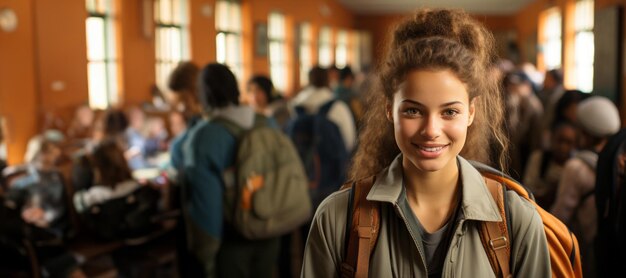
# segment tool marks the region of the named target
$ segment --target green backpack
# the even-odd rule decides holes
[[[254,128],[247,130],[228,120],[221,118],[211,120],[226,128],[238,141],[235,166],[226,170],[224,174],[225,187],[225,219],[229,223],[247,239],[262,239],[276,237],[291,232],[311,219],[312,207],[309,195],[308,180],[301,161],[290,139],[279,130],[269,126],[269,120],[264,116],[256,114]]]

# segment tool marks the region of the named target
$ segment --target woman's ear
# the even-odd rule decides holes
[[[469,112],[468,127],[471,126],[475,117],[475,102],[476,102],[478,97],[474,97],[470,102],[469,108]]]

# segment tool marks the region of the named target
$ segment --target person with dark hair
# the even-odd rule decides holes
[[[566,90],[561,93],[559,98],[554,101],[549,108],[551,110],[546,110],[542,126],[542,147],[546,149],[549,148],[552,141],[551,136],[552,129],[558,124],[564,122],[569,122],[575,124],[577,123],[576,111],[578,104],[589,96],[589,95],[577,90]]]
[[[524,176],[523,182],[532,192],[535,198],[537,204],[546,210],[550,209],[556,197],[556,192],[564,166],[568,159],[572,156],[576,149],[577,133],[577,129],[575,125],[569,122],[562,122],[553,127],[550,148],[546,150],[537,150],[532,153],[529,158]]]
[[[275,99],[273,83],[268,77],[258,75],[253,77],[248,81],[247,85],[247,89],[249,96],[249,101],[251,106],[259,113],[266,114],[268,105]]]
[[[249,104],[254,108],[256,112],[264,115],[276,121],[277,126],[283,128],[289,119],[289,112],[286,101],[275,91],[272,81],[268,77],[260,75],[256,75],[249,80],[247,84],[247,91]]]
[[[539,98],[547,112],[549,111],[555,104],[561,96],[565,91],[563,87],[563,73],[561,69],[553,69],[546,72],[542,88],[538,95]]]
[[[339,82],[338,86],[334,90],[334,97],[339,100],[347,104],[350,109],[352,115],[356,125],[358,126],[363,114],[363,104],[361,98],[356,93],[353,88],[355,81],[355,76],[350,66],[346,66],[340,70],[339,75]]]
[[[309,80],[310,84],[297,94],[292,100],[290,104],[293,110],[299,107],[303,108],[306,114],[315,114],[325,105],[335,100],[333,94],[328,86],[328,74],[326,70],[318,66],[314,66],[309,72]],[[346,103],[340,101],[332,103],[327,115],[328,119],[337,125],[344,141],[345,147],[348,153],[351,153],[356,143],[356,129],[354,120],[351,113],[350,109]],[[292,115],[296,114],[294,111]]]
[[[112,199],[122,197],[128,195],[140,187],[141,185],[132,178],[131,171],[127,163],[122,150],[117,142],[113,138],[108,138],[99,143],[95,148],[91,157],[91,161],[93,168],[94,177],[93,185],[86,189],[77,191],[74,195],[73,199],[76,210],[80,213],[86,210],[96,204],[100,204]]]
[[[192,62],[180,62],[178,65],[170,74],[167,85],[169,90],[173,93],[174,97],[172,105],[176,111],[180,111],[184,116],[186,121],[191,125],[197,121],[202,112],[202,108],[198,100],[197,91],[197,85],[198,87],[197,79],[199,72],[198,66]]]
[[[353,93],[352,87],[354,82],[355,76],[350,67],[351,66],[347,66],[339,70],[339,81],[338,85],[334,90],[335,98],[343,101],[349,104],[349,100],[353,97],[354,91]]]
[[[224,199],[225,189],[234,186],[235,178],[226,171],[236,165],[237,138],[220,121],[204,120],[193,126],[183,146],[185,179],[187,183],[185,191],[189,198],[186,208],[186,220],[190,236],[188,244],[191,252],[202,265],[205,277],[271,277],[278,254],[279,246],[279,237],[261,240],[247,240],[229,224],[224,222]],[[209,112],[210,119],[222,119],[245,130],[253,128],[258,117],[268,118],[259,115],[249,106],[240,105],[239,98],[240,94],[236,78],[226,65],[211,63],[203,68],[199,76],[199,97],[205,110]]]
[[[422,9],[396,26],[380,74],[380,89],[371,91],[370,106],[366,113],[359,146],[352,163],[350,180],[358,183],[374,179],[371,189],[360,187],[370,203],[379,207],[378,235],[375,244],[367,243],[363,248],[372,250],[366,270],[370,277],[496,277],[481,239],[481,223],[490,221],[501,222],[500,212],[491,195],[483,177],[467,159],[488,163],[489,145],[493,142],[499,145],[501,156],[496,164],[504,169],[508,138],[502,130],[504,118],[503,104],[497,82],[485,76],[495,56],[493,35],[467,13],[458,10]],[[346,245],[350,224],[346,221],[353,211],[348,211],[351,188],[332,193],[318,208],[310,229],[303,262],[302,277],[351,277],[357,269],[348,266],[354,256],[348,257]],[[511,217],[510,274],[515,277],[549,277],[551,272],[549,252],[541,218],[531,203],[514,192],[505,191]],[[360,226],[358,232],[361,239],[367,241],[368,230]],[[353,221],[363,221],[361,216],[365,210]]]
[[[334,90],[339,85],[340,79],[340,70],[335,64],[331,64],[326,70],[326,72],[328,80],[327,86],[332,90]]]
[[[597,230],[597,212],[594,194],[596,183],[596,168],[599,154],[605,146],[609,138],[618,132],[621,126],[621,122],[618,109],[612,101],[604,97],[592,96],[582,101],[576,106],[575,113],[580,133],[578,143],[579,151],[569,160],[565,164],[558,187],[555,201],[551,209],[551,213],[565,223],[572,231],[578,237],[584,277],[595,277],[595,267],[593,249],[594,240]]]

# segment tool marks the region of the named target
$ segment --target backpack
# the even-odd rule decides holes
[[[617,273],[626,273],[626,238],[623,236],[626,235],[626,191],[624,186],[626,181],[623,177],[624,166],[619,166],[622,164],[625,151],[626,133],[626,129],[622,129],[615,135],[611,137],[599,155],[596,172],[595,196],[596,206],[598,214],[597,221],[598,228],[595,240],[595,258],[597,277],[609,277]]]
[[[317,207],[323,199],[335,191],[342,185],[345,180],[346,174],[346,169],[349,157],[346,146],[338,126],[327,117],[328,113],[336,101],[331,100],[320,107],[316,114],[307,114],[304,107],[296,107],[296,117],[288,123],[286,131],[293,142],[304,165],[308,179],[314,206]]]
[[[158,208],[158,204],[161,196],[159,191],[149,186],[141,186],[127,196],[111,199],[103,203],[90,206],[85,212],[81,213],[82,221],[90,233],[101,240],[125,239],[145,236],[154,231],[156,224],[152,217],[157,216]]]
[[[577,240],[564,224],[536,204],[531,193],[515,180],[501,172],[479,162],[471,161],[472,165],[477,169],[485,179],[487,186],[499,209],[503,222],[482,222],[480,233],[482,242],[496,277],[511,277],[510,268],[510,257],[511,227],[511,217],[507,204],[505,190],[512,190],[523,198],[532,202],[542,219],[550,254],[552,277],[583,277]],[[376,243],[379,232],[380,214],[379,202],[367,201],[366,197],[374,183],[374,176],[356,182],[344,184],[342,188],[351,188],[348,207],[348,216],[346,226],[346,256],[341,265],[341,277],[368,277],[370,255]]]
[[[225,181],[229,180],[228,175],[233,174],[232,183],[226,182],[224,205],[225,205],[224,219],[246,238],[251,239],[263,239],[275,237],[291,232],[310,219],[312,212],[312,208],[308,193],[306,176],[298,155],[291,141],[280,131],[269,126],[268,119],[257,113],[253,129],[246,130],[226,119],[220,118],[211,120],[226,128],[238,141],[235,163],[233,167],[227,169],[224,177]]]

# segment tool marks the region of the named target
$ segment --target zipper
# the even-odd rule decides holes
[[[458,249],[461,242],[461,239],[464,233],[463,230],[463,225],[466,219],[460,219],[458,223],[457,222],[457,227],[453,236],[451,244],[449,248],[445,260],[444,258],[443,272],[442,274],[448,273],[451,275],[448,277],[455,277],[455,273],[449,269],[453,266],[450,265],[455,262],[454,257],[457,252],[458,254]]]
[[[411,236],[417,249],[426,272],[426,275],[428,275],[428,268],[425,259],[424,251],[421,249],[421,245],[417,242],[414,232],[411,228],[406,219],[406,218],[402,212],[401,209],[397,203],[394,203],[394,207],[396,211],[401,217]]]

